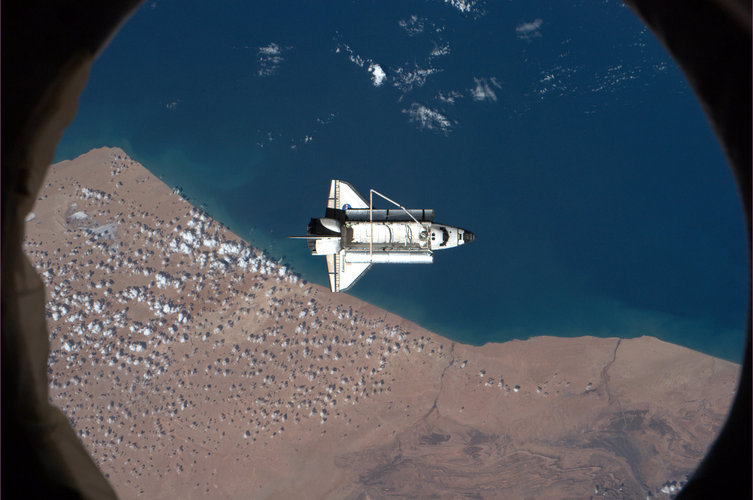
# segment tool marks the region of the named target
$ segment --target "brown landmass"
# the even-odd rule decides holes
[[[49,372],[51,400],[68,415],[78,435],[122,498],[367,498],[406,497],[463,498],[638,498],[671,496],[698,464],[724,421],[736,387],[740,366],[649,337],[625,339],[539,337],[477,347],[455,343],[369,304],[309,283],[253,248],[186,201],[119,149],[103,148],[52,166],[28,223],[25,249],[46,283],[51,346]]]

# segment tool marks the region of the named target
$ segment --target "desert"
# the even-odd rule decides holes
[[[121,498],[384,498],[388,497],[483,498],[671,498],[689,477],[722,427],[736,389],[740,365],[635,333],[634,338],[562,338],[542,336],[477,347],[454,342],[355,298],[315,285],[233,234],[117,148],[101,148],[52,166],[26,225],[25,251],[46,284],[50,342],[49,377],[50,400],[68,416],[80,439]]]

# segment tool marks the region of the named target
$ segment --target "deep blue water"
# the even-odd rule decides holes
[[[747,245],[741,208],[725,158],[680,71],[646,29],[618,2],[538,2],[476,3],[468,14],[440,1],[406,2],[197,2],[158,1],[144,5],[122,29],[96,63],[76,117],[57,150],[58,161],[103,145],[120,146],[171,185],[180,185],[195,204],[201,205],[241,236],[283,258],[308,279],[326,286],[325,260],[308,255],[305,244],[283,238],[304,233],[309,217],[322,216],[330,178],[347,180],[364,193],[371,187],[412,208],[435,208],[437,220],[474,231],[478,239],[466,247],[436,253],[432,266],[376,266],[350,293],[454,339],[474,344],[540,335],[654,336],[736,361],[741,358],[747,301]],[[377,87],[367,68],[374,62],[387,76]],[[421,126],[417,109],[437,117]]]

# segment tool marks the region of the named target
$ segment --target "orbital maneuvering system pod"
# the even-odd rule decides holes
[[[338,292],[349,290],[375,263],[433,263],[433,251],[459,246],[474,240],[474,233],[460,228],[433,222],[434,211],[430,209],[408,209],[372,189],[368,201],[348,183],[340,180],[331,180],[325,218],[312,218],[308,226],[307,236],[294,238],[308,239],[308,247],[313,255],[323,255],[326,259],[331,291]],[[399,208],[393,209],[373,209],[373,195],[379,196]]]

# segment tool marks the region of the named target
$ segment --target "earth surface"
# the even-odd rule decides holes
[[[46,284],[50,350],[48,375],[50,400],[68,416],[74,431],[121,498],[237,498],[573,498],[670,498],[684,484],[721,428],[735,391],[740,365],[646,336],[632,339],[539,337],[477,346],[458,343],[358,299],[309,282],[283,264],[256,250],[161,182],[118,148],[101,148],[51,167],[26,226],[25,250]]]

